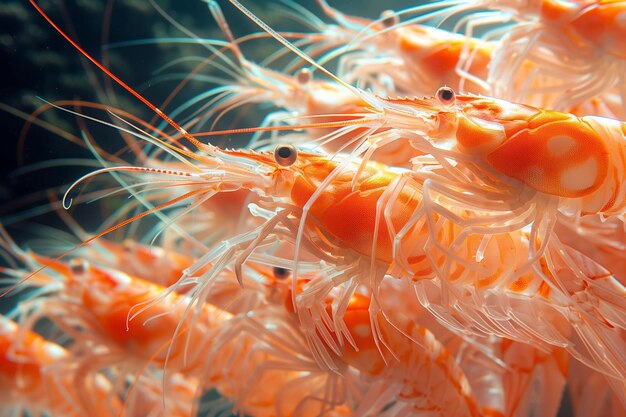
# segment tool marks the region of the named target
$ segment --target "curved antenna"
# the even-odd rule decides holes
[[[54,29],[84,56],[117,83],[129,92],[158,115],[162,118],[184,137],[192,143],[199,150],[203,150],[213,154],[218,148],[209,144],[204,144],[199,141],[174,121],[161,110],[110,71],[102,64],[88,53],[61,29],[39,6],[35,0],[29,0],[30,3]]]

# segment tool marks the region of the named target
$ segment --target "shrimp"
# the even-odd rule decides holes
[[[216,389],[223,395],[235,401],[238,409],[255,416],[273,416],[277,413],[287,416],[319,416],[323,409],[329,411],[328,415],[345,415],[347,408],[340,403],[341,386],[335,394],[328,392],[327,384],[333,384],[334,376],[327,371],[320,370],[306,354],[306,348],[291,320],[282,320],[270,300],[240,307],[236,315],[208,304],[194,305],[189,299],[172,292],[157,304],[152,301],[166,289],[117,271],[95,266],[76,258],[69,264],[34,256],[31,260],[45,263],[54,273],[46,276],[40,273],[29,280],[31,284],[51,287],[45,298],[21,303],[21,311],[33,305],[31,314],[24,317],[30,327],[42,319],[51,320],[71,341],[72,351],[88,362],[88,366],[113,373],[120,382],[138,372],[137,384],[154,371],[166,372],[165,387],[175,393],[180,389],[195,403],[202,389]],[[137,391],[131,402],[141,404],[145,396],[154,397],[143,383],[131,392]],[[210,300],[222,300],[223,293],[211,293]],[[262,392],[250,388],[258,384],[268,387]],[[283,296],[277,310],[284,310]],[[173,408],[167,407],[168,416],[173,414]],[[175,406],[181,400],[174,394]],[[58,296],[51,293],[54,288],[59,292]],[[189,392],[189,384],[196,387]],[[227,281],[236,282],[234,276]]]
[[[626,9],[626,3],[622,1],[580,1],[534,0],[529,2],[512,0],[458,1],[444,8],[448,13],[465,12],[480,8],[492,9],[490,13],[479,12],[466,14],[461,21],[467,23],[469,32],[485,24],[507,24],[505,33],[494,52],[487,82],[495,87],[493,94],[500,97],[515,100],[523,100],[519,97],[507,95],[511,81],[519,76],[522,63],[527,60],[537,66],[536,77],[550,76],[554,82],[537,90],[539,94],[545,92],[552,93],[553,99],[544,102],[542,106],[564,111],[594,97],[617,94],[620,104],[614,108],[616,118],[625,119],[624,105],[626,97],[623,76],[626,63],[623,42],[626,32],[620,19]]]
[[[578,359],[615,379],[625,376],[623,352],[621,335],[626,326],[623,320],[625,289],[606,270],[572,249],[561,246],[556,240],[543,243],[523,230],[506,228],[496,229],[478,224],[469,228],[459,224],[473,219],[464,210],[443,204],[447,201],[431,192],[431,199],[447,210],[428,216],[423,195],[427,182],[413,171],[392,169],[378,163],[353,160],[330,160],[322,155],[298,151],[290,145],[277,147],[275,154],[224,150],[204,173],[178,173],[184,182],[195,181],[198,188],[211,192],[217,187],[228,189],[243,187],[260,195],[259,205],[264,199],[267,219],[263,225],[234,237],[211,250],[185,272],[190,277],[210,263],[212,267],[200,275],[198,286],[190,294],[199,299],[223,268],[231,262],[239,281],[243,279],[242,265],[253,254],[256,259],[272,262],[274,258],[262,249],[282,239],[291,239],[296,248],[292,269],[297,271],[300,248],[333,264],[335,268],[326,279],[314,280],[300,296],[300,302],[309,305],[318,301],[338,285],[367,285],[375,291],[385,274],[414,280],[419,301],[451,328],[459,332],[471,331],[478,335],[492,334],[518,341],[533,342],[539,347],[563,346]],[[128,169],[121,167],[119,172],[142,173],[140,168]],[[543,244],[544,251],[529,258]],[[482,309],[483,302],[490,306],[487,310]]]
[[[459,165],[479,167],[472,172],[487,183],[497,181],[499,187],[513,188],[521,184],[537,192],[539,197],[557,202],[561,210],[567,213],[621,215],[626,207],[626,192],[621,185],[626,157],[626,124],[619,121],[591,116],[577,117],[571,114],[552,111],[492,98],[468,95],[456,95],[452,89],[442,87],[434,97],[390,100],[418,116],[412,118],[414,127],[439,149],[452,151]]]
[[[487,94],[491,91],[488,85],[482,80],[487,78],[487,70],[495,43],[452,33],[440,29],[410,21],[406,23],[400,23],[401,12],[384,11],[378,20],[374,21],[348,16],[329,6],[325,0],[317,0],[327,15],[336,20],[339,26],[322,27],[317,30],[341,45],[318,60],[322,65],[331,58],[340,57],[338,76],[348,82],[358,81],[356,85],[371,87],[379,94],[389,93],[390,88],[385,86],[385,80],[389,79],[393,81],[391,90],[397,94],[423,95],[428,94],[443,84],[460,91]],[[464,68],[460,65],[467,60],[466,56],[472,56],[471,64]]]
[[[0,316],[0,380],[2,390],[2,411],[21,410],[33,415],[68,416],[80,417],[88,414],[100,417],[118,416],[122,409],[121,400],[112,393],[112,387],[108,380],[99,374],[93,373],[82,374],[72,369],[71,361],[83,359],[75,358],[61,346],[45,340],[37,334],[23,329],[4,316]]]

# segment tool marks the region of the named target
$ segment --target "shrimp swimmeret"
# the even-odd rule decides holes
[[[225,192],[245,188],[260,195],[256,213],[267,218],[263,225],[218,244],[185,273],[202,278],[194,293],[198,298],[226,265],[233,262],[238,278],[242,279],[241,265],[253,254],[256,259],[262,259],[269,244],[286,239],[295,245],[294,271],[298,269],[298,255],[305,250],[335,265],[328,279],[313,280],[298,297],[298,303],[310,304],[320,301],[335,285],[364,283],[375,290],[385,274],[413,280],[421,302],[450,327],[460,332],[471,331],[478,335],[493,334],[516,340],[532,341],[539,346],[563,346],[578,359],[614,378],[626,377],[623,338],[626,289],[605,270],[581,254],[554,241],[545,242],[546,248],[536,259],[531,256],[543,243],[520,229],[494,228],[480,223],[470,227],[462,225],[473,221],[473,212],[457,206],[446,206],[446,198],[430,190],[430,203],[422,198],[427,182],[414,171],[388,168],[378,163],[336,157],[333,161],[320,154],[301,152],[289,145],[278,146],[274,154],[245,151],[216,151],[212,157],[203,157],[197,172],[162,172],[171,185],[181,181],[203,193]],[[130,175],[155,174],[155,168],[117,167],[94,172],[83,179],[111,170]],[[208,263],[214,264],[205,272],[199,273]],[[268,254],[267,263],[275,262],[274,256]]]

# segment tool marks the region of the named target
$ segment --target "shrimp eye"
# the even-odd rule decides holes
[[[75,259],[72,259],[69,264],[70,268],[70,271],[75,275],[81,275],[85,273],[89,267],[89,265],[87,261],[79,258]]]
[[[446,104],[446,105],[454,103],[456,95],[453,89],[449,87],[442,87],[437,90],[436,95],[436,96],[442,104]]]
[[[299,83],[299,84],[304,85],[308,83],[311,79],[312,75],[311,71],[307,68],[302,68],[297,74],[297,79]]]
[[[274,267],[273,270],[274,277],[279,280],[283,280],[289,277],[291,272],[287,269],[279,267]]]
[[[286,145],[278,145],[274,152],[274,156],[276,163],[282,166],[287,167],[293,165],[296,161],[298,152],[296,148],[292,145],[284,144]]]
[[[381,13],[380,17],[382,25],[386,28],[390,28],[399,24],[400,23],[400,19],[398,15],[395,11],[391,10],[386,10]]]

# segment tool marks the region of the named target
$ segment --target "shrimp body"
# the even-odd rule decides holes
[[[487,77],[487,67],[495,44],[491,42],[464,36],[421,24],[401,24],[395,12],[387,11],[376,21],[346,15],[331,7],[324,1],[318,1],[326,14],[337,21],[337,25],[320,28],[327,42],[333,41],[340,46],[321,58],[321,63],[337,55],[340,60],[338,77],[352,83],[356,81],[358,85],[372,87],[379,94],[389,93],[389,86],[385,86],[385,79],[392,79],[394,92],[415,95],[428,94],[442,84],[459,90],[487,94],[485,83],[475,83]],[[471,65],[466,68],[460,68],[467,55],[472,57]],[[385,73],[384,77],[379,76],[380,72]]]

